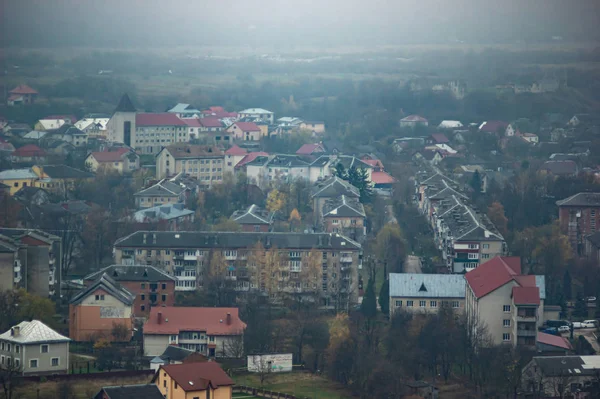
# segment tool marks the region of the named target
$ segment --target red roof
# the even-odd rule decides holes
[[[466,281],[473,291],[476,297],[480,298],[492,292],[510,281],[514,281],[514,277],[520,275],[521,271],[520,258],[516,257],[502,257],[498,256],[481,265],[475,269],[465,274]],[[535,277],[534,276],[533,286],[535,286]],[[524,278],[521,282],[525,282]]]
[[[449,141],[445,134],[441,133],[433,133],[435,134],[431,134],[431,138],[437,143],[435,144],[442,144],[449,143]]]
[[[29,236],[25,236],[20,239],[21,243],[31,246],[49,246],[49,243],[43,241]]]
[[[406,117],[401,119],[401,121],[410,122],[428,122],[427,119],[424,118],[418,115],[410,115]]]
[[[539,288],[535,286],[531,287],[531,286],[517,286],[512,288],[512,292],[513,300],[516,305],[539,305],[540,301]]]
[[[241,333],[247,325],[239,319],[238,308],[220,308],[198,307],[152,307],[151,311],[148,319],[144,325],[144,334],[179,334],[180,331],[205,331],[209,335],[236,335]],[[227,325],[227,316],[228,312],[231,316],[231,323]],[[158,314],[161,313],[161,323],[158,322]]]
[[[371,175],[371,179],[374,184],[391,184],[397,181],[394,177],[383,171],[373,171]]]
[[[30,87],[26,85],[19,85],[10,91],[11,94],[25,95],[26,94],[38,94],[38,92]]]
[[[299,150],[296,151],[296,154],[301,155],[310,155],[314,153],[315,152],[324,152],[324,150],[321,144],[317,143],[315,144],[305,144],[301,146]],[[321,150],[319,151],[316,150]]]
[[[161,373],[161,369],[171,377],[184,392],[206,390],[209,386],[215,389],[221,386],[229,386],[234,385],[234,381],[226,374],[218,363],[211,361],[207,362],[203,362],[165,365],[161,366],[157,372],[154,378]]]
[[[171,113],[141,113],[136,115],[136,126],[187,126],[185,122],[178,118],[175,114]]]
[[[199,120],[198,118],[185,118],[181,120],[189,127],[198,127],[196,128],[202,127],[202,125]]]
[[[247,163],[251,162],[255,159],[260,156],[269,156],[269,154],[265,152],[250,152],[235,165],[236,169],[243,166]]]
[[[245,132],[250,131],[260,131],[260,128],[253,122],[236,122],[235,125],[241,130]]]
[[[226,155],[232,155],[234,156],[245,155],[248,153],[247,150],[243,149],[237,145],[234,145],[226,151],[225,152]]]
[[[507,122],[501,121],[486,121],[480,126],[479,130],[485,132],[492,133],[496,133],[500,130],[505,130],[509,124]]]
[[[122,155],[131,151],[127,148],[118,148],[116,149],[107,151],[97,152],[92,152],[91,154],[97,162],[101,163],[106,162],[118,162],[122,160]]]
[[[199,123],[204,127],[208,128],[219,127],[223,127],[222,123],[221,122],[218,118],[210,117],[207,117],[199,119]]]
[[[565,338],[561,336],[558,336],[541,332],[537,332],[537,340],[538,342],[546,345],[553,346],[561,348],[568,350],[573,350],[573,348],[569,341]]]
[[[223,107],[219,106],[211,106],[210,108],[209,106],[209,111],[214,112],[223,112],[225,111]]]
[[[33,144],[29,144],[15,150],[12,154],[13,156],[22,157],[35,157],[44,156],[47,154],[44,150],[37,146]]]

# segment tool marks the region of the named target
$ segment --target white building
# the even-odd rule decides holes
[[[266,122],[270,124],[274,124],[274,113],[270,111],[260,108],[251,108],[240,111],[238,114],[239,119],[244,119],[248,118],[255,122],[261,121],[262,122]]]

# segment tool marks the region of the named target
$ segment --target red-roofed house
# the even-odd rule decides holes
[[[240,357],[241,353],[233,353],[235,345],[231,344],[242,338],[246,324],[239,319],[238,308],[169,307],[171,306],[152,308],[148,319],[144,325],[144,350],[146,356],[158,356],[164,352],[168,345],[175,344],[183,348],[193,350],[210,357]]]
[[[225,152],[225,160],[224,171],[234,174],[235,166],[248,154],[247,150],[246,150],[236,145],[234,145]]]
[[[100,152],[91,152],[88,156],[85,161],[86,166],[93,172],[95,172],[99,169],[110,170],[116,171],[120,174],[127,174],[139,169],[140,165],[140,161],[139,156],[128,148],[120,147]]]
[[[296,152],[296,154],[301,155],[309,155],[320,154],[325,152],[325,150],[322,144],[320,143],[316,143],[312,144],[305,144],[300,147]]]
[[[165,399],[192,399],[196,398],[209,399],[231,399],[234,382],[216,362],[200,362],[198,363],[190,363],[162,365],[156,372],[152,380],[156,385]]]
[[[403,128],[409,128],[413,129],[419,126],[424,126],[424,127],[428,126],[428,120],[418,115],[410,115],[400,120],[400,127]]]
[[[33,144],[28,144],[16,149],[11,155],[12,160],[15,162],[40,162],[44,160],[47,154],[44,150],[37,146]]]
[[[375,189],[391,189],[394,182],[396,182],[396,179],[385,171],[373,171],[371,176],[371,180],[373,184]]]
[[[252,122],[236,122],[229,127],[228,127],[226,131],[234,136],[234,138],[238,140],[249,141],[258,141],[263,136],[262,132],[260,128],[256,123]]]
[[[219,118],[213,117],[207,117],[197,120],[200,124],[201,128],[200,129],[201,132],[215,132],[223,130],[223,125]]]
[[[571,344],[567,338],[541,332],[537,332],[537,350],[547,356],[549,355],[556,356],[564,355],[568,355],[573,353],[573,348]]]
[[[498,256],[466,273],[465,278],[467,282],[465,308],[467,316],[474,327],[485,325],[494,345],[502,344],[532,347],[536,345],[537,329],[543,324],[544,318],[543,308],[545,296],[545,281],[544,276],[522,275],[520,257],[502,257]]]
[[[7,104],[10,106],[19,105],[26,105],[33,104],[38,95],[37,91],[26,85],[19,85],[10,91],[10,94],[7,100]]]
[[[260,156],[267,157],[269,156],[269,154],[265,152],[250,152],[245,156],[235,165],[235,169],[240,169],[244,168],[246,164],[251,162],[255,159]]]
[[[482,132],[490,133],[495,134],[504,135],[507,128],[509,124],[507,122],[501,121],[484,121],[479,127],[479,131]]]
[[[444,133],[434,133],[429,136],[428,143],[431,144],[449,144],[449,140]]]

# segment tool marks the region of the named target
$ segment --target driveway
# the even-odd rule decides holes
[[[587,328],[583,329],[578,329],[574,330],[574,338],[578,338],[580,336],[584,336],[586,340],[590,343],[592,347],[596,352],[596,354],[600,354],[600,346],[597,341],[594,335],[595,333],[596,337],[598,334],[595,328]]]
[[[420,257],[412,255],[408,255],[405,262],[404,267],[404,272],[407,273],[422,273],[422,265]]]

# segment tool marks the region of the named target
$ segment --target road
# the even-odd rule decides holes
[[[600,346],[596,340],[593,334],[597,333],[595,328],[590,328],[588,329],[578,329],[574,330],[574,338],[577,338],[579,336],[584,336],[586,340],[590,343],[592,347],[596,352],[596,354],[600,354]]]
[[[404,268],[405,273],[422,273],[422,265],[420,257],[412,255],[408,255],[405,262]]]

